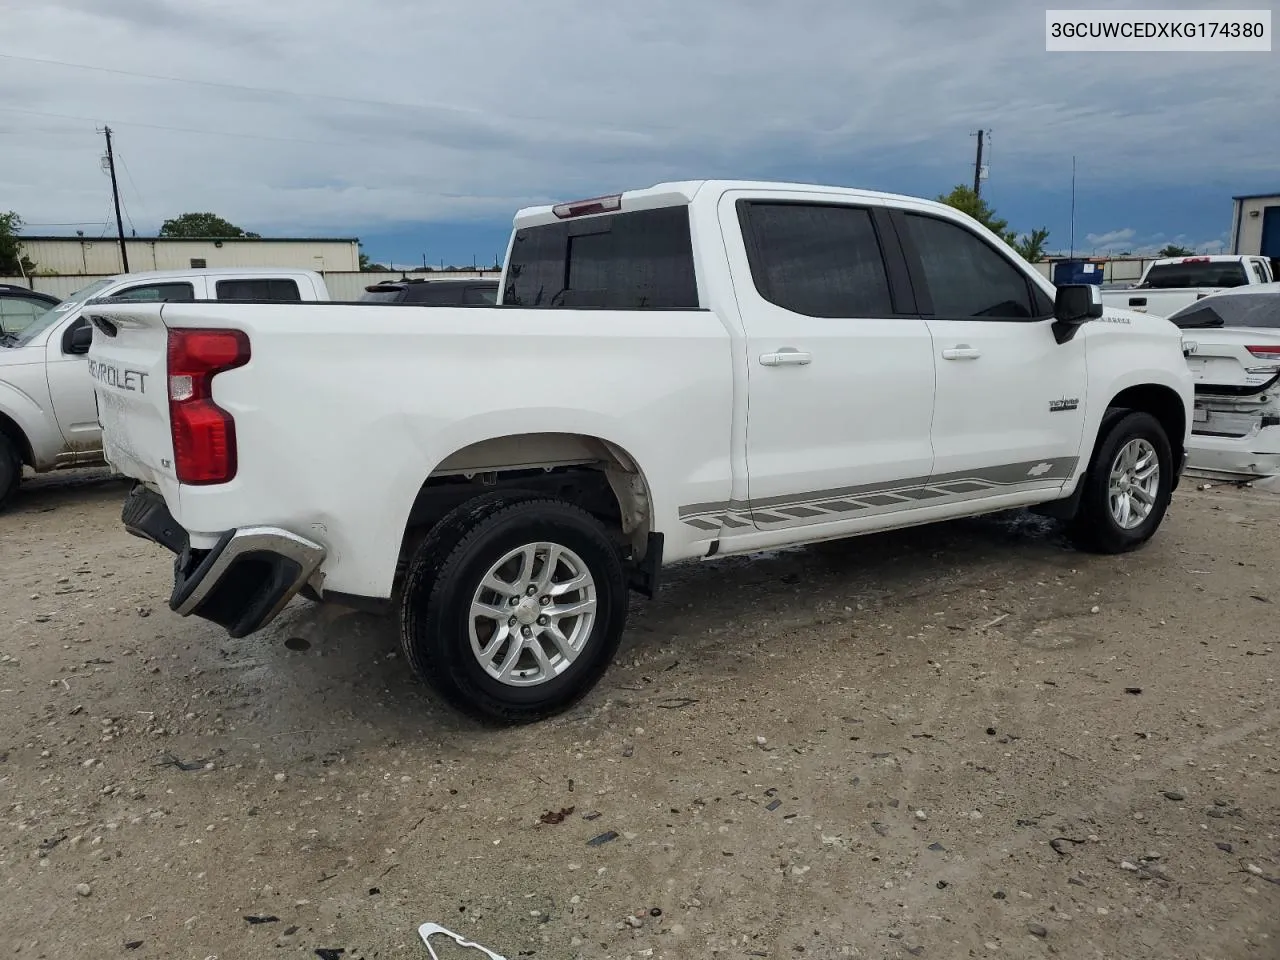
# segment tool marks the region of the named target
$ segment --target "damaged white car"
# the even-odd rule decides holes
[[[1183,348],[1195,382],[1195,396],[1188,465],[1191,469],[1224,479],[1251,480],[1280,475],[1280,282],[1217,294],[1189,304],[1167,318],[1183,330]]]

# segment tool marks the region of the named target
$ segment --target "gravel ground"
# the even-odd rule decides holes
[[[1252,490],[1184,485],[1158,538],[1136,555],[1105,559],[1071,552],[1046,522],[1017,514],[676,569],[658,602],[636,600],[622,658],[582,707],[549,723],[513,730],[482,729],[442,709],[407,676],[390,621],[299,601],[263,634],[238,641],[167,610],[170,562],[162,550],[124,534],[117,517],[125,486],[95,474],[35,479],[0,521],[0,953],[25,958],[426,958],[415,927],[435,920],[508,958],[999,957],[1274,959],[1280,956],[1280,758],[1275,615],[1280,603],[1280,498]]]

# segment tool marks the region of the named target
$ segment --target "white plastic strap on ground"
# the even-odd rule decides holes
[[[437,924],[428,922],[423,924],[417,929],[433,960],[441,960],[430,943],[430,937],[437,935],[446,936],[454,940],[459,946],[478,950],[491,960],[507,960],[504,957],[480,945],[465,939],[461,936]]]

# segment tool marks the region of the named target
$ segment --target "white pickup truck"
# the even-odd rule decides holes
[[[1166,317],[1198,300],[1218,292],[1239,287],[1275,282],[1270,261],[1266,257],[1235,255],[1202,255],[1159,259],[1149,264],[1138,283],[1131,287],[1102,291],[1104,305]]]
[[[408,663],[450,703],[484,717],[523,722],[566,708],[595,684],[617,651],[631,588],[652,596],[664,565],[1030,506],[1066,519],[1080,544],[1104,552],[1126,551],[1146,541],[1160,524],[1182,469],[1194,391],[1176,327],[1160,319],[1104,310],[1094,286],[1054,287],[975,220],[936,202],[843,188],[747,182],[685,182],[518,213],[496,307],[401,309],[391,306],[188,303],[101,305],[90,311],[107,456],[117,470],[138,480],[122,511],[126,528],[177,553],[170,607],[245,636],[269,623],[296,592],[349,605],[395,599]]]
[[[213,268],[184,271],[161,271],[117,275],[95,281],[49,309],[14,335],[0,331],[0,508],[18,487],[24,463],[37,472],[103,464],[102,443],[95,398],[92,360],[87,359],[92,331],[84,315],[84,305],[92,299],[105,297],[135,301],[254,300],[313,301],[330,299],[323,278],[315,271],[247,268]]]

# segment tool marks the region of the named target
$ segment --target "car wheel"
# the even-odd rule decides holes
[[[0,510],[4,507],[19,485],[22,473],[22,465],[21,458],[15,446],[9,437],[0,432]]]
[[[1104,430],[1087,474],[1078,511],[1072,526],[1073,538],[1079,546],[1094,552],[1113,554],[1132,550],[1150,539],[1161,524],[1171,499],[1174,474],[1172,450],[1165,429],[1154,416],[1144,412],[1133,411],[1104,418]]]
[[[401,613],[401,644],[412,669],[452,706],[482,719],[507,723],[530,722],[563,711],[584,697],[600,679],[617,650],[627,615],[628,592],[621,554],[600,522],[584,510],[565,501],[528,494],[497,493],[465,503],[438,524],[413,554],[404,586]]]

